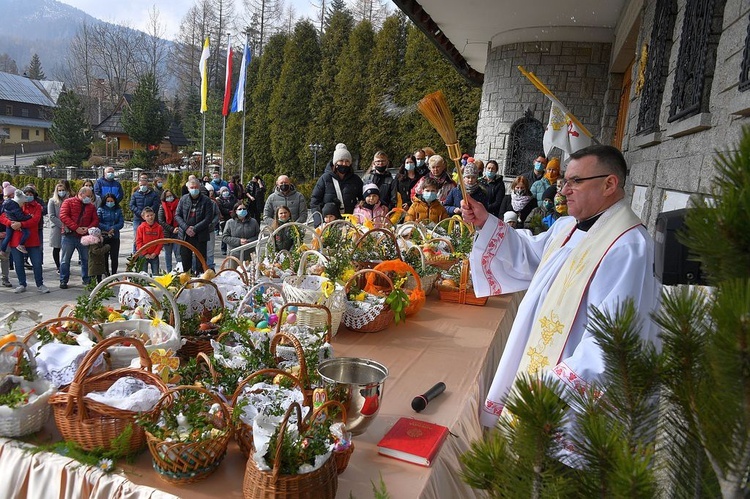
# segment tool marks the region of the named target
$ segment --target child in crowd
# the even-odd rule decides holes
[[[145,222],[138,226],[136,237],[136,249],[139,250],[149,242],[164,238],[164,233],[161,225],[155,222],[156,216],[152,208],[147,206],[142,210],[141,215]],[[143,255],[146,259],[147,265],[150,265],[151,271],[151,275],[158,275],[159,271],[159,257],[162,247],[160,243],[149,248],[148,252]]]
[[[505,224],[515,229],[518,227],[518,214],[513,211],[506,211],[503,218]]]
[[[6,198],[3,204],[3,211],[11,222],[22,222],[30,219],[31,215],[24,213],[22,207],[26,201],[26,197],[22,190],[16,190],[10,183],[4,182],[3,193]],[[0,244],[0,259],[8,259],[8,246],[15,230],[9,225],[5,227],[5,237]],[[28,253],[24,245],[30,234],[29,229],[25,228],[20,229],[22,235],[20,241],[16,249],[22,253]]]
[[[88,235],[84,235],[81,239],[81,244],[88,247],[88,277],[98,282],[101,280],[107,269],[107,256],[110,250],[110,244],[103,244],[103,239],[101,229],[97,227],[90,227],[88,230]]]
[[[287,229],[278,231],[274,237],[274,242],[276,251],[287,250],[291,250],[294,244],[294,240],[288,227]],[[276,216],[271,228],[275,231],[291,220],[291,212],[287,206],[279,206],[276,211]]]
[[[338,204],[330,202],[324,205],[322,210],[323,220],[325,224],[329,223],[342,218],[341,215]]]
[[[413,197],[412,204],[407,213],[405,221],[431,222],[436,223],[448,217],[448,213],[438,199],[438,191],[440,187],[437,181],[430,177],[423,177],[422,194]]]
[[[358,218],[359,223],[363,224],[368,220],[382,223],[383,219],[389,211],[387,206],[380,202],[380,191],[377,185],[372,182],[363,186],[363,195],[364,199],[357,204],[353,211],[353,215]]]

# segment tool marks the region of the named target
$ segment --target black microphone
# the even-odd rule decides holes
[[[416,397],[412,400],[411,405],[412,409],[418,413],[425,409],[430,401],[445,391],[446,387],[445,383],[439,382],[423,394]]]

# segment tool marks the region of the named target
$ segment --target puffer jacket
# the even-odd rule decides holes
[[[389,210],[387,206],[379,202],[378,204],[374,205],[372,209],[366,207],[363,200],[363,202],[358,203],[353,212],[354,216],[358,217],[360,225],[367,220],[381,219],[386,216]]]
[[[97,243],[88,247],[88,275],[93,276],[104,275],[107,271],[107,256],[110,250],[110,244]]]
[[[323,206],[328,203],[334,203],[340,207],[340,204],[334,184],[334,176],[339,182],[343,200],[343,208],[340,209],[341,213],[352,213],[357,203],[363,199],[363,181],[358,175],[352,172],[340,179],[337,174],[330,172],[326,172],[320,177],[315,186],[311,198],[311,209],[322,213]]]
[[[82,237],[75,231],[80,227],[99,227],[99,221],[94,203],[85,204],[76,196],[64,200],[60,209],[59,217],[63,224],[63,233],[77,237]]]
[[[195,214],[193,227],[198,241],[208,241],[210,238],[210,231],[213,223],[215,212],[218,213],[218,209],[213,201],[203,194],[199,194],[198,198],[192,200],[190,194],[185,194],[180,200],[175,214],[175,218],[179,227],[179,238],[185,240],[187,236],[186,231],[190,225],[189,224],[191,208],[195,207]]]
[[[412,200],[412,204],[407,213],[404,221],[429,221],[436,223],[444,219],[449,217],[447,212],[439,200],[434,200],[428,205],[421,197],[415,196]]]
[[[229,251],[242,245],[240,239],[245,239],[249,241],[253,241],[257,239],[259,232],[259,225],[255,219],[248,215],[243,219],[233,218],[228,221],[225,227],[222,237],[222,242],[226,244]],[[245,250],[238,256],[243,262],[251,251]]]
[[[276,218],[276,212],[279,207],[285,206],[290,209],[292,221],[303,223],[307,221],[307,202],[304,196],[292,186],[289,192],[283,194],[277,186],[272,194],[268,196],[264,206],[263,214],[264,222],[270,226]]]
[[[144,208],[148,206],[152,208],[155,214],[158,213],[160,201],[159,195],[153,190],[149,189],[146,193],[143,193],[138,190],[131,195],[129,206],[133,215],[134,221],[142,222],[143,220],[141,213]]]
[[[120,231],[124,226],[124,218],[122,210],[118,205],[113,208],[110,208],[105,205],[97,209],[97,215],[99,218],[99,227],[103,233],[107,232],[111,229],[114,229],[113,238],[120,239]]]

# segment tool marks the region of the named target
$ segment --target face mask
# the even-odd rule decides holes
[[[238,216],[238,217],[243,218],[247,215],[248,211],[243,209],[241,210],[237,210],[236,212]]]
[[[554,207],[554,206],[553,202],[549,201],[545,201],[542,206],[546,209],[544,210],[551,211]]]
[[[489,171],[485,171],[485,177],[489,179],[493,179],[497,176],[497,172],[487,170]]]
[[[148,191],[148,186],[146,185],[142,185],[139,187],[139,191],[143,193],[144,193]]]
[[[283,224],[284,223],[288,222],[289,219],[285,217],[279,217],[278,219],[279,223]]]
[[[428,192],[423,192],[422,196],[424,201],[428,203],[430,203],[437,199],[437,194],[434,192],[430,191]]]
[[[544,168],[541,162],[535,162],[534,164],[534,168],[536,171],[540,171],[544,170]]]
[[[108,173],[106,174],[106,178],[109,180],[113,180],[115,176],[116,175],[112,172],[113,173]]]
[[[90,204],[91,202],[91,198],[89,197],[84,197],[82,200],[83,203],[86,204]]]
[[[62,198],[67,196],[67,191],[63,191],[65,190],[61,191],[57,191],[58,197],[60,197]]]
[[[290,189],[292,187],[288,184],[283,184],[279,186],[280,191],[283,192],[288,192]]]
[[[200,193],[200,189],[189,189],[189,194],[193,197],[197,197]]]
[[[169,196],[164,199],[168,202],[173,202],[175,198],[171,196]]]
[[[162,182],[157,182],[157,184],[156,184],[158,188],[160,188],[164,185],[163,184]]]
[[[406,163],[405,165],[405,169],[406,171],[410,171],[414,170],[415,166],[415,164],[413,163]]]
[[[115,202],[110,201],[106,203],[106,206],[110,208],[113,208],[115,206]]]
[[[213,181],[216,183],[218,183],[220,181],[220,177],[213,177]]]
[[[337,166],[336,169],[337,172],[343,175],[349,174],[352,170],[350,166]]]
[[[425,160],[423,159],[418,159],[416,165],[417,163],[417,167],[421,167],[424,166],[425,162]]]
[[[467,161],[466,159],[462,159],[461,162],[461,163],[464,167],[465,165],[466,167]]]
[[[522,189],[514,189],[514,193],[517,195],[522,195],[524,194],[524,190]]]
[[[382,166],[378,165],[379,166],[375,166],[375,170],[380,173],[382,173],[386,171],[386,166]]]
[[[563,215],[567,215],[568,214],[567,209],[567,205],[565,204],[560,204],[556,206],[555,205],[555,209],[559,214]]]
[[[27,195],[26,197],[25,195],[26,201],[26,202],[30,202],[34,201],[34,196],[31,196]]]
[[[228,191],[224,191],[223,193],[222,191],[222,197],[224,198],[228,198],[230,197],[230,193]]]

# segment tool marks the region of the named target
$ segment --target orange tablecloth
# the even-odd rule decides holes
[[[355,449],[348,468],[339,478],[337,498],[373,498],[372,483],[379,483],[381,475],[392,498],[465,498],[479,495],[460,480],[458,459],[482,433],[477,414],[500,359],[521,295],[491,298],[485,307],[449,304],[430,298],[422,311],[405,323],[374,334],[353,333],[342,327],[333,342],[335,355],[373,359],[387,366],[391,374],[385,384],[383,402],[379,414],[365,434],[355,437]],[[121,490],[119,497],[145,498],[170,497],[164,493],[186,498],[242,498],[242,482],[245,463],[236,445],[232,442],[227,456],[217,471],[207,479],[194,484],[179,487],[163,482],[152,469],[148,452],[141,454],[134,465],[124,465],[125,475],[131,483],[122,484],[122,477],[115,475],[99,475],[72,470],[66,460],[49,460],[35,456],[36,462],[18,467],[19,454],[0,438],[0,497],[25,497],[25,495],[4,495],[2,483],[11,478],[32,497],[30,483],[37,483],[42,476],[51,477],[53,461],[65,478],[55,478],[55,487],[71,494],[53,492],[55,497],[114,497],[93,494],[94,489],[111,492]],[[425,468],[377,455],[377,443],[391,426],[402,416],[411,416],[449,427],[451,432],[431,468]],[[413,397],[424,392],[438,381],[444,381],[448,389],[418,415],[409,407]],[[67,480],[79,484],[87,482],[85,476],[95,476],[97,486],[83,485],[74,492]]]

